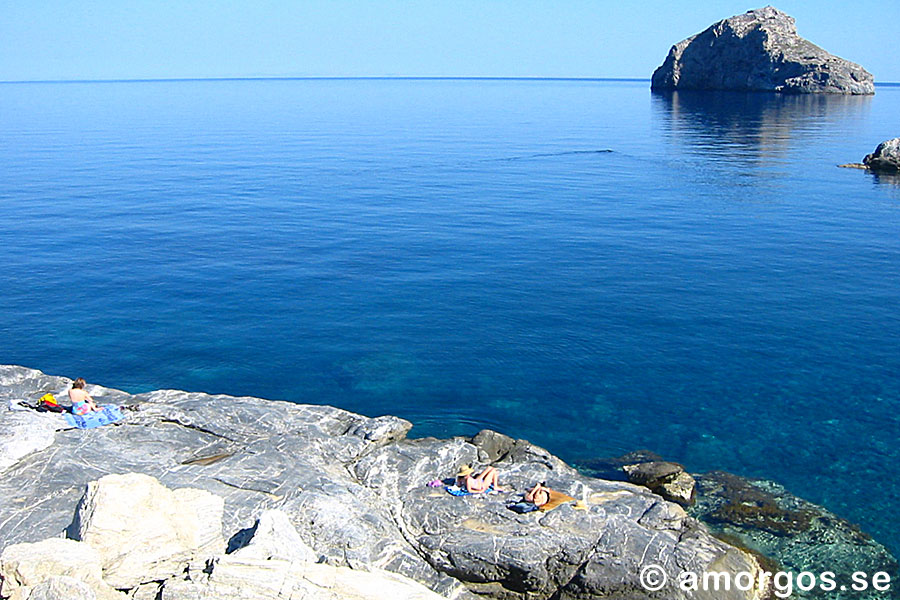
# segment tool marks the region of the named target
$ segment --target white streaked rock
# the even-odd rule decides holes
[[[72,537],[89,545],[99,554],[104,580],[118,589],[132,588],[144,582],[164,579],[182,570],[195,557],[224,552],[225,544],[220,531],[224,504],[221,498],[203,490],[188,488],[170,490],[148,475],[131,473],[123,475],[109,475],[89,484],[76,512],[76,517],[69,532]]]

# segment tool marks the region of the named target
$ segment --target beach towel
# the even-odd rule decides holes
[[[81,429],[88,429],[102,426],[118,422],[124,419],[120,407],[108,405],[103,407],[100,411],[90,412],[84,415],[67,414],[63,415],[67,423],[71,426]]]
[[[545,504],[539,507],[539,510],[546,512],[554,509],[563,504],[571,502],[576,502],[574,508],[578,510],[586,510],[587,506],[582,502],[564,493],[549,489],[549,501]]]
[[[445,490],[452,495],[460,497],[470,495],[476,495],[488,493],[489,494],[495,491],[493,486],[491,486],[486,490],[482,492],[470,492],[466,489],[455,485],[447,486],[446,485]]]

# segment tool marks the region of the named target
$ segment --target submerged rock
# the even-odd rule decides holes
[[[126,421],[92,430],[59,429],[52,444],[23,457],[0,473],[0,547],[84,530],[83,522],[101,523],[106,509],[72,523],[72,511],[90,483],[110,474],[138,473],[158,479],[173,495],[201,496],[181,489],[190,488],[222,498],[221,529],[232,553],[221,555],[213,524],[198,517],[197,548],[178,554],[178,571],[189,554],[187,571],[174,578],[147,566],[149,576],[116,581],[129,587],[132,598],[195,599],[271,597],[274,581],[335,581],[337,568],[346,574],[346,586],[323,585],[317,598],[357,598],[364,589],[378,590],[379,580],[367,579],[362,572],[386,572],[413,580],[444,597],[460,599],[577,600],[592,598],[647,599],[639,578],[643,567],[659,564],[671,581],[659,596],[677,600],[712,598],[707,594],[677,589],[674,582],[685,571],[717,570],[758,572],[758,563],[750,554],[719,540],[681,508],[634,484],[585,477],[542,448],[489,431],[471,438],[405,440],[410,423],[394,417],[369,418],[335,408],[166,390],[133,396],[102,388],[95,393],[126,405]],[[443,489],[425,485],[437,478],[452,476],[462,463],[493,464],[500,471],[502,492],[485,496],[453,497]],[[579,500],[546,512],[519,514],[505,507],[538,480]],[[23,367],[0,367],[0,402],[32,397],[52,379]],[[733,590],[715,595],[723,600],[757,600],[760,590]],[[88,495],[78,512],[85,515],[96,493]],[[293,529],[267,509],[281,510]],[[257,539],[255,550],[241,550],[249,540]],[[205,496],[211,515],[220,510]],[[127,552],[116,564],[132,564]],[[100,556],[115,556],[115,548],[107,548]]]
[[[662,65],[653,73],[651,86],[652,90],[709,90],[764,91],[790,93],[825,93],[867,95],[874,94],[874,77],[859,65],[833,55],[798,35],[793,18],[770,6],[717,22],[702,32],[684,40],[673,46]]]
[[[865,572],[870,579],[875,573],[886,572],[895,582],[900,574],[897,562],[888,550],[854,525],[823,508],[791,494],[781,486],[771,481],[744,478],[726,472],[711,472],[696,476],[699,489],[697,503],[689,512],[710,525],[716,534],[734,544],[757,551],[776,562],[771,568],[787,571],[821,573],[828,571],[835,573],[837,585],[851,589],[853,572]],[[894,596],[888,596],[874,589],[855,592],[853,597],[869,600],[897,596],[894,586]],[[815,590],[804,592],[795,590],[794,595],[801,598],[831,598],[835,595]]]
[[[813,573],[835,572],[837,583],[851,589],[853,572],[864,572],[871,576],[878,572],[887,572],[894,582],[900,575],[897,561],[887,549],[853,524],[835,515],[826,509],[791,494],[781,486],[771,481],[745,478],[727,472],[717,471],[691,477],[696,481],[695,504],[687,508],[687,514],[706,524],[718,538],[754,554],[764,569],[773,573],[784,570],[795,574],[805,571]],[[677,473],[680,465],[668,462],[653,452],[642,450],[619,457],[586,460],[578,463],[581,470],[593,474],[616,468],[632,472],[635,481],[652,482],[659,475]],[[869,600],[897,596],[897,587],[892,586],[894,596],[888,596],[870,587],[868,591],[854,591],[854,597]],[[820,591],[805,592],[794,589],[792,598],[834,598],[833,594]],[[629,468],[629,462],[633,465],[641,469]]]

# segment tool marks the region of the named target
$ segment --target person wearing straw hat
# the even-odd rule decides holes
[[[470,465],[463,465],[459,470],[456,476],[456,485],[466,490],[470,493],[480,493],[488,491],[492,488],[497,488],[499,481],[499,474],[496,468],[489,466],[476,475]]]

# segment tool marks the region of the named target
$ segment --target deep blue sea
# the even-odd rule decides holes
[[[534,441],[568,460],[615,455],[645,447],[698,471],[717,469],[767,477],[855,522],[894,549],[900,549],[900,479],[900,182],[835,165],[858,161],[881,141],[900,135],[900,87],[879,87],[875,97],[784,97],[762,94],[651,94],[648,82],[537,80],[246,80],[1,84],[0,94],[0,360],[136,392],[163,387],[331,404],[370,415],[395,414],[413,421],[415,436],[472,434],[485,427]]]

